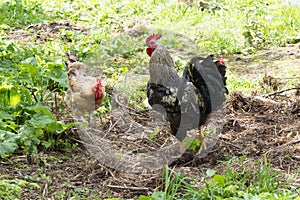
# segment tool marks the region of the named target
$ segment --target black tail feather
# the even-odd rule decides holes
[[[217,108],[222,105],[225,101],[225,94],[229,94],[227,88],[225,87],[226,83],[226,66],[222,65],[220,61],[213,62],[212,56],[209,56],[205,58],[199,57],[195,57],[191,59],[190,64],[185,70],[183,76],[185,76],[187,80],[192,82],[195,86],[201,93],[205,99],[205,103],[208,107],[208,113]]]

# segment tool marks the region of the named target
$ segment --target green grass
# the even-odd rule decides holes
[[[261,49],[266,49],[300,41],[300,17],[299,6],[290,6],[275,0],[231,0],[217,1],[220,10],[202,10],[196,5],[189,5],[177,0],[155,0],[141,1],[121,0],[113,1],[79,0],[64,1],[20,0],[10,1],[0,0],[0,98],[0,157],[7,157],[19,151],[25,154],[37,153],[40,149],[59,148],[70,150],[76,147],[67,140],[62,139],[63,132],[75,124],[66,124],[57,117],[54,112],[66,113],[62,105],[53,103],[57,92],[63,97],[66,89],[66,74],[64,70],[65,52],[74,51],[79,55],[79,59],[96,68],[100,68],[105,72],[103,75],[111,85],[115,85],[121,75],[140,73],[146,74],[148,58],[145,54],[144,39],[155,30],[163,34],[162,42],[171,50],[178,70],[182,71],[189,53],[194,55],[203,54],[222,54],[226,56],[236,53],[249,54],[254,53]],[[192,199],[216,199],[231,198],[250,199],[261,198],[270,199],[275,198],[290,199],[296,194],[294,190],[285,189],[280,185],[276,185],[278,180],[266,163],[254,173],[253,182],[246,182],[252,172],[240,175],[237,171],[227,170],[225,174],[209,171],[203,185],[172,170],[166,169],[164,175],[164,190],[156,190],[151,197],[140,198],[169,199],[175,198]],[[254,91],[269,92],[270,88],[261,88],[259,79],[252,80],[237,72],[242,70],[237,66],[228,69],[228,90],[249,93]],[[18,198],[17,192],[26,184],[18,181],[0,180],[0,194]],[[145,97],[144,87],[137,87],[138,92],[130,96],[130,105],[142,108]],[[61,28],[53,32],[47,32],[42,25],[51,22],[62,23],[62,27],[69,25],[70,29]],[[99,112],[104,113],[111,109],[110,100],[108,96]],[[126,35],[134,27],[143,31],[138,37],[132,37]],[[287,75],[295,75],[294,67],[287,70]],[[293,81],[287,81],[283,87],[294,85]],[[56,196],[63,197],[68,195],[63,191]],[[74,193],[88,193],[83,189]],[[190,182],[194,182],[199,188],[192,186]]]
[[[208,169],[205,174],[203,174],[204,179],[200,182],[191,177],[184,177],[182,173],[165,167],[163,177],[164,186],[163,190],[157,190],[150,196],[140,196],[140,200],[154,200],[191,199],[203,200],[208,199],[237,199],[241,200],[256,199],[267,199],[265,200],[278,199],[286,200],[289,199],[299,199],[299,189],[291,188],[287,183],[281,183],[281,180],[278,175],[279,173],[270,168],[266,159],[263,161],[252,161],[252,163],[244,157],[239,158],[233,158],[226,163],[225,170],[221,175],[215,169]]]

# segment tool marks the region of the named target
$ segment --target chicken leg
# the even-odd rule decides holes
[[[180,141],[179,144],[179,150],[180,154],[183,154],[185,150],[184,141]]]
[[[203,128],[201,125],[199,128],[199,139],[201,143],[201,145],[200,149],[197,154],[198,155],[202,153],[202,152],[206,150],[206,146],[205,139],[203,132]]]

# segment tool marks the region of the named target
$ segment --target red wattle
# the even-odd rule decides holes
[[[221,58],[220,57],[216,59],[223,65],[225,65],[225,61]]]
[[[155,48],[148,48],[147,47],[146,52],[148,55],[149,56],[151,57],[152,53],[154,52]]]

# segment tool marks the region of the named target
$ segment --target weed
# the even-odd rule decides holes
[[[19,192],[24,188],[28,188],[33,190],[35,189],[39,189],[40,187],[35,183],[30,183],[26,181],[17,179],[11,180],[0,179],[0,193],[1,197],[5,200],[11,200],[15,199],[20,198],[21,193]]]
[[[156,200],[173,199],[181,195],[180,189],[181,189],[184,184],[187,184],[185,180],[190,178],[184,178],[181,172],[177,173],[173,170],[175,169],[169,169],[166,165],[163,170],[163,176],[164,190],[162,191],[154,191],[151,197]]]
[[[240,158],[233,158],[227,162],[224,175],[218,174],[216,170],[208,169],[204,177],[205,184],[204,185],[189,177],[185,177],[179,172],[175,173],[174,169],[169,170],[167,166],[164,169],[164,177],[163,181],[164,185],[164,190],[160,191],[154,191],[151,197],[140,196],[140,199],[150,199],[154,200],[163,199],[249,199],[256,198],[271,199],[279,197],[282,199],[292,199],[298,196],[296,190],[286,190],[284,185],[281,185],[277,172],[271,169],[267,162],[266,156],[262,164],[257,161],[253,164],[249,164],[245,156]],[[253,169],[253,167],[258,169],[257,171]],[[234,166],[240,166],[237,168]]]

